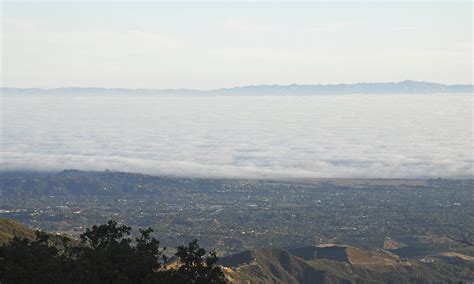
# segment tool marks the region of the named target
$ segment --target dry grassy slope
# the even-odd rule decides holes
[[[443,252],[425,257],[425,259],[431,259],[435,261],[437,260],[452,261],[457,261],[474,262],[474,257],[472,256],[454,252]]]
[[[400,264],[398,256],[381,251],[366,251],[353,247],[346,247],[346,252],[349,263],[354,265],[367,266],[371,266],[373,267],[378,266],[388,266],[393,267]]]
[[[34,230],[23,225],[18,223],[15,221],[11,219],[6,219],[0,218],[0,243],[2,244],[8,242],[16,236],[20,238],[35,239],[35,230]]]
[[[392,267],[400,264],[398,256],[384,251],[369,251],[350,246],[338,245],[329,244],[329,245],[313,246],[298,248],[290,250],[291,253],[306,260],[317,260],[324,259],[345,262],[349,264],[361,266],[374,266],[372,267],[387,266]]]
[[[234,269],[225,269],[225,274],[232,283],[286,283],[290,284],[295,283],[320,283],[330,279],[339,279],[324,270],[316,268],[302,259],[291,254],[287,251],[275,249],[256,249],[221,259],[221,264],[227,267],[234,267]]]
[[[244,252],[221,259],[221,264],[226,266],[225,273],[231,283],[410,283],[414,282],[425,283],[441,282],[446,283],[455,283],[461,280],[465,281],[472,273],[462,276],[457,275],[450,266],[436,267],[429,264],[414,261],[400,260],[397,256],[381,251],[366,251],[354,247],[330,245],[321,247],[306,247],[287,251],[275,249],[260,249]]]
[[[35,230],[30,228],[15,221],[16,220],[0,218],[0,245],[10,241],[16,236],[21,239],[25,238],[31,240],[36,239],[36,235]],[[65,242],[66,238],[69,246],[74,246],[79,245],[79,241],[67,235],[49,234],[51,244],[59,248],[63,248],[65,246]]]

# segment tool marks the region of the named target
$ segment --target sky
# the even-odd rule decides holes
[[[81,2],[73,1],[39,2],[8,1],[2,3],[1,71],[2,87],[37,87],[41,88],[78,87],[164,88],[185,88],[206,89],[261,84],[303,84],[401,81],[405,79],[446,83],[472,83],[472,2],[428,2],[410,3],[406,1],[377,3],[352,1],[343,3],[313,2],[292,3],[279,1],[237,2],[232,3],[187,1],[173,2]]]

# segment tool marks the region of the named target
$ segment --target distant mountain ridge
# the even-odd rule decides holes
[[[399,82],[373,83],[337,84],[314,84],[302,85],[298,84],[286,85],[256,85],[208,90],[180,89],[137,89],[115,88],[83,88],[69,87],[49,89],[33,88],[1,88],[1,93],[8,94],[87,94],[95,95],[106,94],[126,95],[128,94],[137,95],[307,95],[330,94],[415,94],[442,93],[473,93],[474,89],[474,85],[470,84],[458,84],[450,85],[428,82],[406,80]]]

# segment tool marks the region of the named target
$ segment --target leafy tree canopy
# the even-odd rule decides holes
[[[226,283],[225,277],[217,263],[217,257],[215,251],[207,252],[197,244],[197,240],[193,240],[188,246],[178,246],[176,255],[179,259],[180,265],[172,269],[165,269],[164,264],[167,260],[165,253],[166,248],[160,246],[160,242],[151,236],[152,228],[139,229],[139,235],[134,241],[131,237],[131,227],[119,224],[111,219],[105,224],[89,228],[80,236],[81,244],[71,244],[68,239],[64,237],[62,249],[53,245],[48,234],[37,231],[35,240],[15,238],[10,242],[0,247],[0,282],[5,283],[146,283]]]

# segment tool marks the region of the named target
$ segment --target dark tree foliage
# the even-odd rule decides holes
[[[175,255],[180,258],[181,264],[177,270],[169,270],[168,281],[170,283],[189,283],[193,284],[222,283],[226,283],[225,278],[220,268],[216,266],[218,259],[214,251],[207,253],[204,249],[199,247],[196,238],[186,246],[179,246]]]
[[[0,283],[7,283],[227,283],[220,268],[216,266],[217,258],[215,252],[208,253],[197,244],[196,239],[187,246],[179,246],[176,255],[180,260],[180,267],[172,269],[166,269],[163,265],[167,259],[164,253],[165,249],[159,246],[160,242],[151,236],[153,229],[139,229],[140,234],[133,243],[131,236],[131,227],[120,225],[111,220],[106,224],[89,228],[81,236],[81,245],[68,245],[67,239],[63,239],[63,248],[59,249],[51,243],[49,235],[41,232],[37,232],[36,240],[32,241],[25,239],[14,238],[11,242],[0,247]]]
[[[49,244],[49,235],[38,231],[36,233],[36,240],[30,242],[28,239],[20,239],[15,237],[8,245],[3,245],[0,249],[0,270],[1,282],[10,283],[46,283],[57,282],[56,279],[63,277],[67,266],[67,261],[59,252],[57,248]]]

